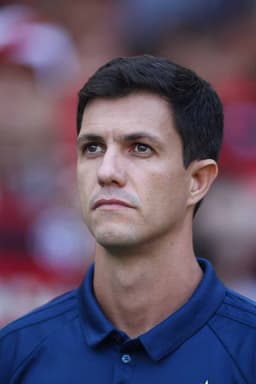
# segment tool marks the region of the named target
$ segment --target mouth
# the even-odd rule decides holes
[[[116,209],[125,207],[128,208],[133,208],[130,204],[125,201],[116,199],[99,199],[101,200],[97,200],[93,206],[93,210],[100,208],[109,209]]]

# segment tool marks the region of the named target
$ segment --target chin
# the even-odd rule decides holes
[[[95,237],[97,243],[106,248],[111,248],[128,247],[136,244],[137,243],[133,240],[135,239],[131,239],[126,236],[121,236],[116,234],[114,235],[107,234],[103,235]]]
[[[135,233],[129,232],[127,229],[127,227],[122,230],[119,225],[119,228],[110,228],[103,230],[98,230],[93,232],[93,235],[97,243],[106,248],[111,247],[117,248],[118,247],[127,247],[135,245],[140,241],[136,235],[135,237]]]

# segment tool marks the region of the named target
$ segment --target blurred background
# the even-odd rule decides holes
[[[164,56],[193,69],[213,84],[223,100],[225,111],[225,136],[220,162],[221,170],[219,179],[200,209],[195,221],[195,244],[197,255],[211,259],[219,275],[228,286],[256,300],[256,62],[256,4],[255,0],[58,0],[0,1],[0,326],[57,295],[79,284],[92,258],[94,242],[81,220],[76,186],[75,111],[78,90],[97,68],[111,58],[146,53]]]

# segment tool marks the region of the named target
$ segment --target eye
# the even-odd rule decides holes
[[[84,145],[83,145],[82,149],[82,153],[87,155],[88,156],[94,156],[99,154],[104,153],[104,148],[102,144],[96,143],[88,143]]]
[[[133,152],[138,153],[136,154],[148,155],[152,154],[153,150],[149,145],[142,143],[135,143],[133,147]]]

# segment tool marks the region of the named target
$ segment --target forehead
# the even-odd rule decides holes
[[[107,133],[108,130],[124,130],[128,133],[137,129],[144,129],[158,131],[160,135],[163,130],[171,132],[174,127],[171,108],[167,101],[155,94],[147,92],[130,93],[129,95],[117,98],[97,98],[89,102],[85,109],[83,117],[81,131],[90,130],[97,131],[97,133]]]

